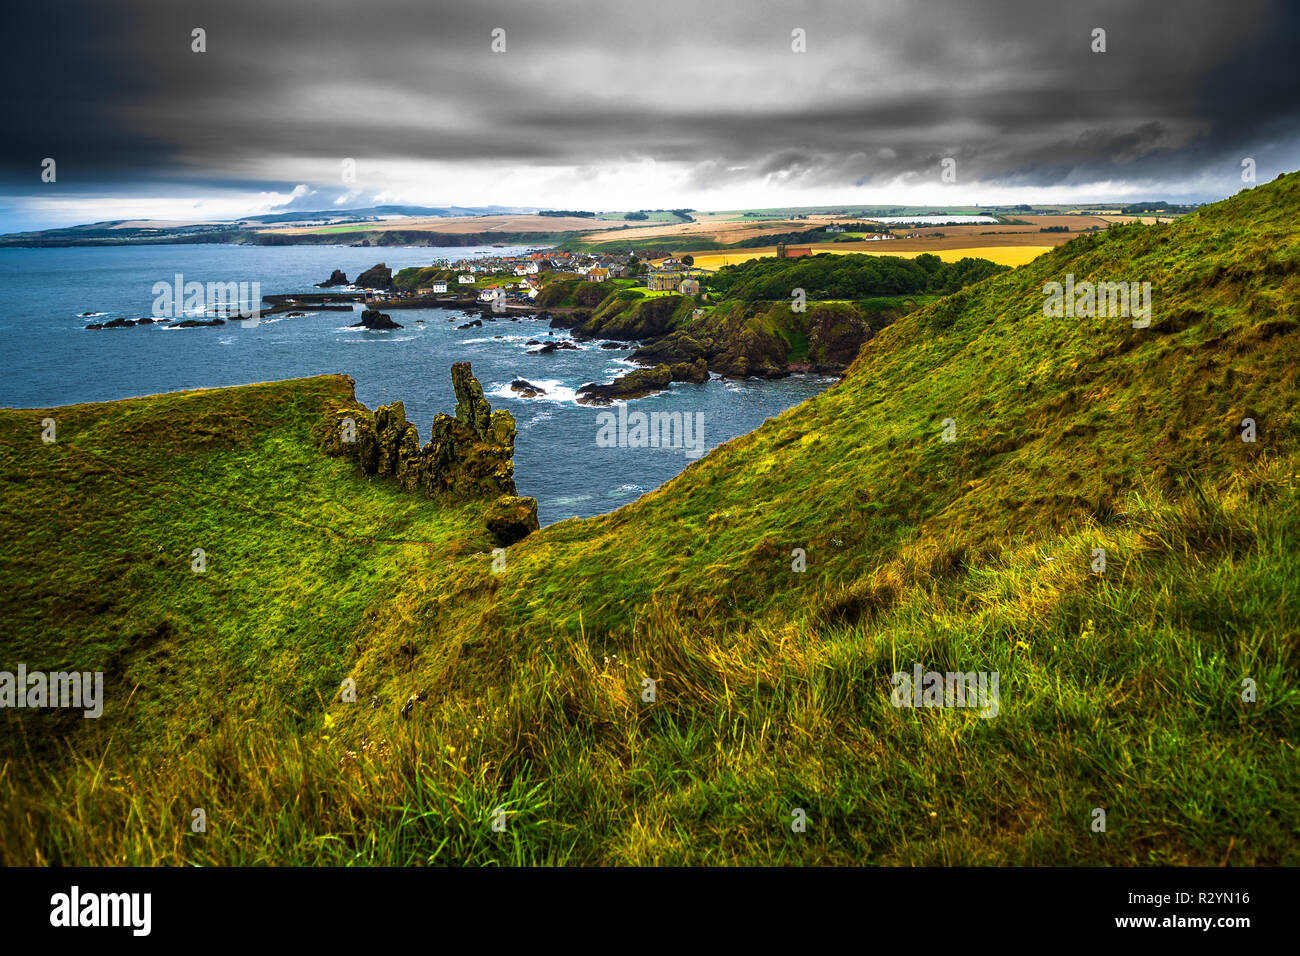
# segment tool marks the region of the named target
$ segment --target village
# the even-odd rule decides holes
[[[713,271],[695,267],[690,256],[657,260],[642,260],[632,253],[594,255],[586,253],[550,250],[540,250],[508,255],[492,255],[452,263],[446,260],[435,260],[428,268],[403,271],[394,276],[392,290],[374,289],[383,303],[448,296],[463,300],[470,297],[481,303],[504,302],[522,306],[531,303],[549,282],[578,278],[595,284],[614,280],[627,288],[640,288],[647,293],[675,293],[694,296],[700,294],[700,279]]]
[[[669,255],[665,249],[639,257],[635,251],[596,253],[550,249],[535,249],[517,253],[483,256],[467,260],[435,259],[429,267],[405,269],[394,275],[381,265],[358,276],[354,287],[368,291],[367,300],[380,305],[409,307],[425,300],[447,298],[462,304],[469,300],[481,303],[504,302],[517,307],[529,305],[549,282],[578,279],[594,283],[614,282],[626,289],[636,289],[648,296],[670,294],[701,295],[701,281],[717,270],[699,265],[691,254]],[[799,258],[815,254],[814,246],[777,243],[772,251],[777,258]],[[824,231],[829,235],[845,232],[845,225],[830,224]],[[887,232],[865,237],[874,240],[895,238]]]

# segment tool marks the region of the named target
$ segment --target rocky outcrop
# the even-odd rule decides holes
[[[511,390],[517,393],[523,398],[532,398],[542,396],[546,394],[545,390],[523,379],[516,379],[511,382],[510,386]]]
[[[578,350],[579,347],[570,342],[563,340],[555,341],[541,344],[540,348],[527,350],[526,354],[531,355],[547,355],[552,354],[558,350]]]
[[[696,384],[702,384],[709,381],[709,371],[706,363],[702,358],[692,362],[675,364],[670,366],[672,381]]]
[[[343,271],[336,269],[332,273],[328,280],[316,284],[316,287],[325,288],[329,288],[339,286],[346,286],[351,284]]]
[[[493,498],[493,533],[499,541],[509,537],[512,542],[537,527],[535,499],[517,497],[513,476],[513,452],[517,425],[508,410],[492,410],[467,361],[452,365],[452,378],[457,401],[455,415],[439,414],[433,418],[430,440],[420,447],[416,425],[407,421],[402,401],[381,406],[373,412],[356,402],[335,410],[320,444],[328,455],[356,460],[363,474],[395,478],[405,489],[432,497],[448,497],[458,499]]]
[[[382,331],[404,328],[401,324],[395,322],[388,315],[375,310],[367,310],[362,311],[361,321],[351,326],[353,328],[364,328],[369,330]]]
[[[676,364],[704,358],[711,370],[729,378],[780,378],[794,370],[833,373],[844,371],[852,362],[863,344],[878,331],[905,314],[906,309],[895,307],[869,310],[851,303],[817,303],[801,314],[793,312],[788,303],[734,303],[691,319],[662,337],[644,343],[631,355],[634,362],[650,364]]]
[[[883,327],[905,314],[902,309],[874,314],[864,314],[861,310],[842,306],[819,304],[810,309],[807,316],[808,361],[812,371],[840,371],[852,364],[863,344],[873,338],[873,320]]]
[[[486,515],[486,523],[489,530],[501,545],[507,546],[521,540],[539,528],[536,499],[526,498],[502,494],[489,505]]]
[[[672,364],[684,362],[692,362],[701,357],[708,359],[716,352],[711,341],[701,342],[685,330],[679,330],[659,339],[641,346],[634,351],[632,357],[633,361],[655,364],[663,363]]]
[[[111,329],[132,327],[137,324],[136,320],[128,319],[122,317],[118,317],[107,322],[99,323],[90,323],[84,327],[89,330]]]
[[[615,401],[624,401],[642,397],[664,390],[674,381],[696,383],[707,382],[709,377],[707,365],[702,358],[694,362],[674,365],[661,364],[649,369],[638,369],[624,374],[611,383],[603,384],[588,383],[577,391],[577,403],[590,405],[607,405]]]
[[[359,274],[353,284],[359,288],[385,290],[393,289],[392,270],[383,263],[380,263]]]
[[[219,318],[215,318],[210,320],[201,320],[189,319],[174,323],[173,327],[178,328],[190,328],[206,326],[220,326],[226,324],[225,320]]]

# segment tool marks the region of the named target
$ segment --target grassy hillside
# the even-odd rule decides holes
[[[436,508],[389,485],[357,480],[350,465],[323,457],[310,440],[329,407],[352,398],[351,380],[337,376],[41,410],[7,410],[0,414],[0,470],[5,506],[0,515],[0,611],[6,626],[0,646],[0,669],[106,671],[106,712],[96,721],[58,710],[37,715],[1,710],[0,759],[52,750],[55,732],[69,733],[80,752],[147,742],[163,736],[196,741],[220,723],[258,717],[265,708],[313,715],[346,675],[368,608],[398,587],[413,552],[492,548],[473,509]],[[54,443],[42,442],[42,421],[55,421]],[[202,571],[195,571],[195,549],[203,550]]]
[[[161,732],[127,749],[84,754],[33,786],[11,762],[0,779],[0,862],[609,863],[1300,863],[1297,648],[1300,631],[1300,427],[1294,417],[1300,390],[1300,176],[1293,174],[1163,226],[1125,226],[1090,235],[907,315],[870,340],[841,383],[694,463],[665,487],[606,517],[558,523],[510,548],[501,573],[473,549],[406,551],[401,580],[370,607],[343,659],[362,703],[331,702],[302,721],[269,710],[255,722],[222,721],[196,741]],[[969,710],[894,708],[889,676],[917,665],[941,671],[992,671],[1000,674],[1000,712],[988,720]],[[1127,318],[1044,318],[1044,283],[1083,280],[1152,282],[1152,324],[1135,329]],[[188,809],[201,805],[215,822],[205,835],[188,832]],[[25,561],[49,560],[50,541],[20,549]],[[791,831],[794,809],[807,811],[807,832]],[[1242,419],[1254,419],[1257,441],[1241,441]],[[1107,552],[1106,573],[1091,570],[1095,548]],[[503,834],[488,825],[498,807],[508,814]],[[1105,833],[1090,829],[1096,807],[1107,812]],[[1242,701],[1242,679],[1255,681],[1258,700]],[[225,392],[187,398],[219,406]]]

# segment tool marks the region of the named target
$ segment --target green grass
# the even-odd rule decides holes
[[[50,714],[28,724],[6,709],[0,758],[53,747],[52,729],[67,731],[90,748],[102,745],[108,734],[131,745],[167,734],[196,740],[221,722],[257,717],[267,706],[306,714],[338,689],[370,608],[400,584],[408,563],[426,553],[475,546],[490,550],[469,509],[448,509],[353,476],[351,466],[323,457],[310,440],[327,407],[351,396],[349,380],[337,377],[168,395],[48,410],[6,411],[0,417],[0,466],[4,480],[3,547],[0,551],[0,605],[6,625],[0,668],[105,670],[107,707],[99,721]],[[56,442],[41,442],[41,421],[56,420]],[[205,571],[193,571],[194,549],[205,551]]]
[[[0,773],[0,863],[459,863],[1300,864],[1300,761],[1296,760],[1300,566],[1300,316],[1300,176],[1293,174],[1163,226],[1124,226],[1090,235],[908,314],[869,341],[841,383],[694,463],[661,489],[605,517],[556,523],[509,549],[503,574],[474,545],[360,553],[362,565],[402,553],[400,574],[384,580],[336,661],[357,682],[359,703],[266,707],[252,720],[237,720],[239,694],[221,698],[226,716],[202,734],[110,713],[100,722],[121,732],[110,746],[74,734],[59,761],[13,757]],[[110,530],[17,541],[7,527],[3,590],[52,591],[79,560],[111,566]],[[997,671],[1001,712],[894,709],[889,675],[918,663],[933,670]],[[1153,321],[1043,318],[1043,284],[1083,279],[1152,281]],[[7,481],[24,484],[25,530],[71,493],[20,457],[6,462]],[[275,550],[231,630],[275,614],[284,559]],[[129,555],[100,585],[117,607],[148,606],[149,594],[134,581],[144,555]],[[28,626],[28,645],[76,648],[80,628],[60,622]],[[189,624],[175,641],[194,644],[192,662],[223,653],[215,635]],[[6,446],[35,432],[41,413],[4,413]],[[179,397],[199,421],[229,400],[219,391]],[[268,700],[299,679],[273,667],[264,677]],[[126,404],[98,407],[103,429],[132,420]],[[277,401],[301,407],[297,442],[310,416],[291,382]],[[189,513],[176,515],[176,554],[193,538]],[[206,807],[210,832],[190,834],[188,810]],[[340,473],[333,492],[350,503],[360,479]],[[212,531],[259,538],[232,514]],[[1257,421],[1258,442],[1241,442],[1236,429],[1245,416]],[[321,603],[322,630],[351,618]],[[295,471],[328,470],[303,447]],[[488,826],[497,806],[512,813],[503,835]],[[385,510],[411,502],[375,484]],[[807,833],[790,830],[793,808],[808,812]],[[146,708],[159,690],[143,685],[131,707]],[[1106,573],[1090,570],[1092,549],[1106,549]],[[1107,810],[1107,832],[1089,829],[1096,807]],[[792,549],[806,549],[807,571],[792,571]],[[1242,679],[1256,681],[1258,701],[1242,701]],[[204,679],[190,678],[200,700],[215,701]],[[941,441],[945,418],[956,421],[956,442]],[[279,504],[311,510],[290,488]],[[267,630],[267,662],[285,650]],[[641,700],[644,678],[656,681],[656,701]],[[446,538],[472,535],[447,517]],[[20,715],[29,740],[40,718]]]

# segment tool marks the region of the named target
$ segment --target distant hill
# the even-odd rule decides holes
[[[523,214],[538,212],[537,207],[499,206],[464,207],[458,206],[432,207],[409,205],[382,205],[353,209],[337,209],[308,212],[290,212],[248,217],[242,217],[239,221],[275,222],[279,223],[303,220],[326,219],[338,219],[395,216],[424,217],[450,217],[492,215]]]
[[[252,232],[250,227],[299,222],[370,222],[387,217],[449,217],[528,214],[535,212],[537,207],[496,206],[466,207],[455,206],[435,207],[404,205],[383,205],[361,208],[273,213],[235,219],[179,224],[162,223],[136,226],[137,220],[111,220],[75,226],[0,235],[0,247],[59,247],[87,245],[236,242],[258,244],[286,244],[290,241],[282,237],[270,237]],[[325,241],[315,237],[302,237],[298,242]],[[400,218],[393,222],[394,229],[401,230]],[[327,240],[337,243],[338,237]]]

